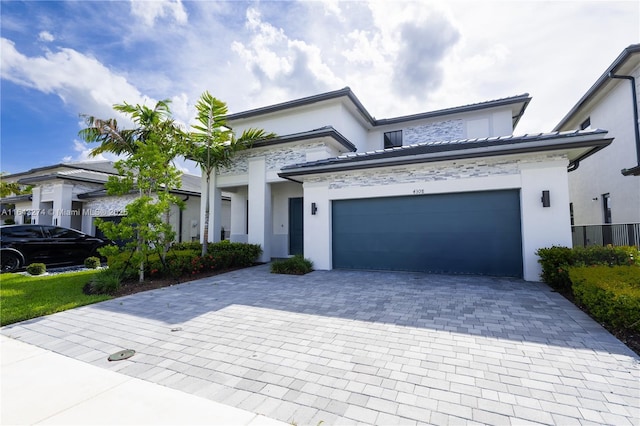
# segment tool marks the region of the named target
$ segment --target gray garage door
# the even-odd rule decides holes
[[[333,267],[337,269],[354,269],[416,271],[522,277],[522,251],[519,190],[495,191],[378,198],[334,201],[332,205],[333,225]]]

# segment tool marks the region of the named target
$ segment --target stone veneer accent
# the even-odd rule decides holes
[[[403,129],[403,145],[409,145],[417,143],[430,142],[448,140],[464,139],[464,124],[462,119],[441,121],[424,125],[405,128]]]
[[[75,197],[76,195],[85,193],[97,190],[104,188],[103,184],[80,183],[75,183],[72,190],[72,193]]]
[[[110,196],[97,198],[85,202],[83,209],[91,212],[91,216],[99,217],[114,216],[120,216],[125,214],[126,206],[135,199],[137,198],[137,194],[129,194],[122,196]]]
[[[334,173],[322,175],[305,181],[306,182],[325,182],[330,181],[329,189],[339,189],[353,187],[368,187],[395,184],[450,180],[501,175],[511,175],[519,173],[519,164],[563,159],[565,157],[554,155],[534,157],[526,161],[518,160],[507,160],[501,161],[481,160],[469,161],[463,160],[437,164],[412,165]]]
[[[261,157],[266,157],[266,166],[268,171],[279,171],[284,165],[299,164],[306,162],[306,151],[312,149],[325,146],[325,144],[318,142],[312,143],[289,145],[283,145],[275,147],[261,148],[255,148],[238,153],[235,157],[231,166],[220,170],[218,175],[235,175],[248,173],[248,164],[250,158]]]

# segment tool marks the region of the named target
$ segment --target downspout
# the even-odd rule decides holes
[[[634,76],[617,75],[610,71],[609,77],[613,79],[625,79],[631,82],[633,108],[634,120],[634,127],[636,150],[637,161],[637,165],[630,169],[622,169],[621,173],[626,176],[631,175],[631,169],[636,169],[640,168],[640,124],[639,119],[637,98],[636,91],[636,82]]]
[[[182,241],[183,221],[183,209],[179,209],[179,225],[178,242],[181,243]],[[190,195],[186,195],[186,198],[181,201],[185,202],[188,201],[190,199]]]

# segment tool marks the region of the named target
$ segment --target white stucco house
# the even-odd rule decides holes
[[[569,173],[570,203],[572,214],[572,224],[581,228],[574,230],[574,244],[604,244],[611,243],[640,245],[640,123],[638,117],[640,90],[640,43],[625,48],[622,52],[558,124],[553,131],[568,131],[580,129],[603,128],[609,130],[609,136],[616,139],[611,145],[579,163],[579,167]]]
[[[540,270],[535,252],[540,247],[571,244],[568,170],[611,143],[606,131],[597,129],[517,136],[511,134],[531,99],[528,94],[406,116],[384,119],[373,118],[349,88],[228,115],[227,123],[237,133],[254,126],[279,135],[238,154],[231,167],[218,171],[211,181],[212,201],[210,227],[220,228],[222,191],[231,195],[231,240],[261,244],[264,261],[300,253],[314,262],[315,269],[369,269],[419,271],[521,277],[527,280],[539,280]]]
[[[107,195],[104,185],[109,176],[117,174],[112,162],[104,161],[86,161],[88,162],[62,163],[4,176],[3,181],[33,186],[31,194],[6,197],[0,200],[3,206],[12,205],[11,211],[4,212],[6,217],[12,217],[17,224],[34,223],[60,226],[78,230],[90,235],[100,234],[95,225],[95,219],[118,220],[124,214],[126,205],[137,195],[117,196]],[[182,178],[182,187],[171,191],[185,201],[186,208],[181,210],[174,206],[171,215],[172,226],[177,233],[177,241],[198,241],[200,237],[200,177],[186,174]],[[230,224],[230,202],[228,197],[222,197],[221,227],[226,225],[228,231]],[[222,235],[218,231],[218,239]]]

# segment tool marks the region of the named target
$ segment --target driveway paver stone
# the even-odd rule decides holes
[[[508,424],[640,424],[640,358],[580,310],[545,285],[504,278],[432,275],[413,273],[344,271],[316,271],[304,276],[271,275],[267,264],[165,288],[149,291],[3,327],[1,334],[98,366],[291,423],[300,424]],[[134,349],[137,353],[128,360],[109,362],[107,356],[122,349]]]

